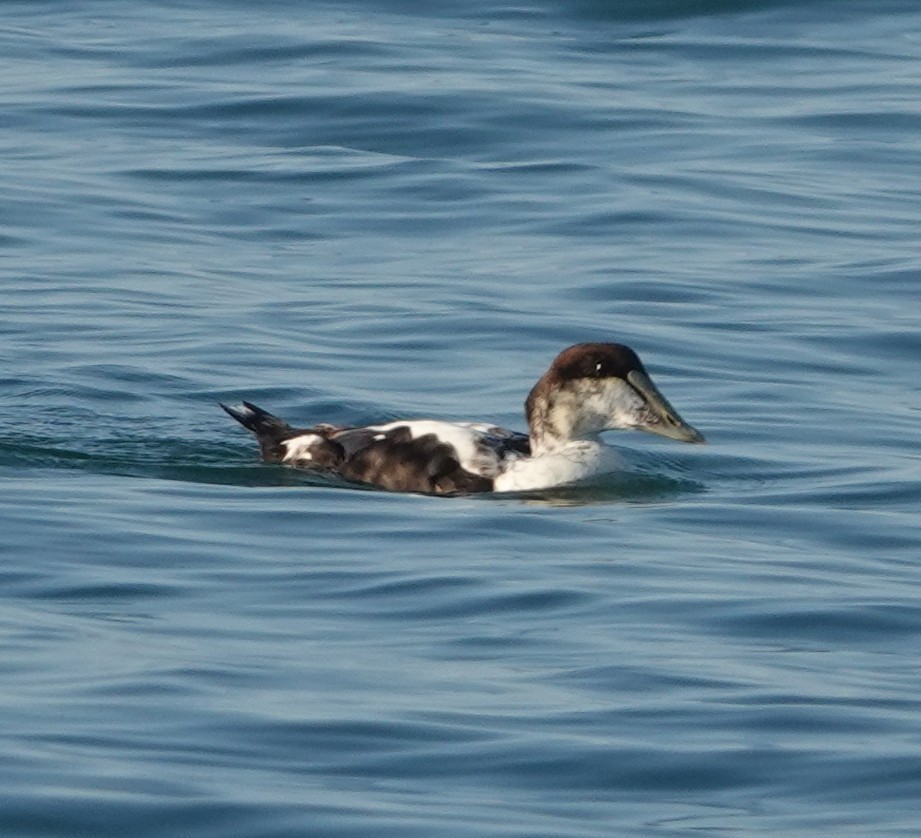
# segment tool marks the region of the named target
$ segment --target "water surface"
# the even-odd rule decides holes
[[[27,836],[574,836],[720,834],[914,834],[921,801],[919,479],[921,413],[917,174],[921,150],[921,14],[909,2],[689,2],[429,5],[424,12],[399,2],[156,5],[6,3],[0,39],[5,212],[0,230],[0,565],[3,650],[0,833]],[[296,422],[369,422],[407,416],[486,420],[521,429],[524,395],[563,345],[613,339],[635,347],[670,400],[711,442],[705,448],[621,433],[628,469],[587,486],[509,497],[432,498],[363,491],[257,461],[254,444],[216,405],[244,397]]]

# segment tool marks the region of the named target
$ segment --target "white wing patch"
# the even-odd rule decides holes
[[[287,463],[306,462],[313,460],[313,456],[311,449],[313,446],[324,441],[322,437],[316,434],[304,434],[287,440],[283,443],[285,447],[286,451],[285,455],[282,461]]]
[[[491,426],[474,423],[456,423],[433,420],[413,420],[392,422],[384,425],[369,426],[367,430],[377,432],[376,440],[399,428],[408,428],[411,438],[415,439],[432,434],[441,442],[453,448],[460,467],[473,474],[489,477],[495,476],[500,471],[500,461],[498,452],[488,445],[487,431]]]

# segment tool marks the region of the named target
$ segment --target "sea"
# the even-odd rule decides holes
[[[0,828],[2,838],[608,838],[612,836],[917,836],[921,827],[921,4],[907,0],[319,0],[315,2],[14,0],[0,5]],[[523,431],[525,395],[561,348],[585,340],[628,343],[675,408],[708,439],[702,447],[623,430],[605,435],[624,454],[623,470],[586,483],[532,493],[437,497],[374,490],[260,460],[254,439],[218,407],[246,399],[298,425],[428,418],[481,421]]]

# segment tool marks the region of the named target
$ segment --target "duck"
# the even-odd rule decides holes
[[[579,343],[562,350],[526,396],[527,434],[480,422],[458,422],[429,419],[400,420],[365,426],[316,425],[300,429],[247,401],[233,407],[222,403],[219,407],[256,436],[263,462],[283,464],[338,476],[349,482],[390,491],[440,495],[537,491],[575,483],[622,467],[623,458],[600,438],[604,431],[634,429],[694,445],[706,442],[701,432],[683,420],[655,385],[636,352],[620,343]]]

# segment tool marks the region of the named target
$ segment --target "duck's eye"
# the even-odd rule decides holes
[[[600,362],[596,364],[595,369],[595,375],[600,377],[601,375],[602,377],[602,370],[603,364]]]

